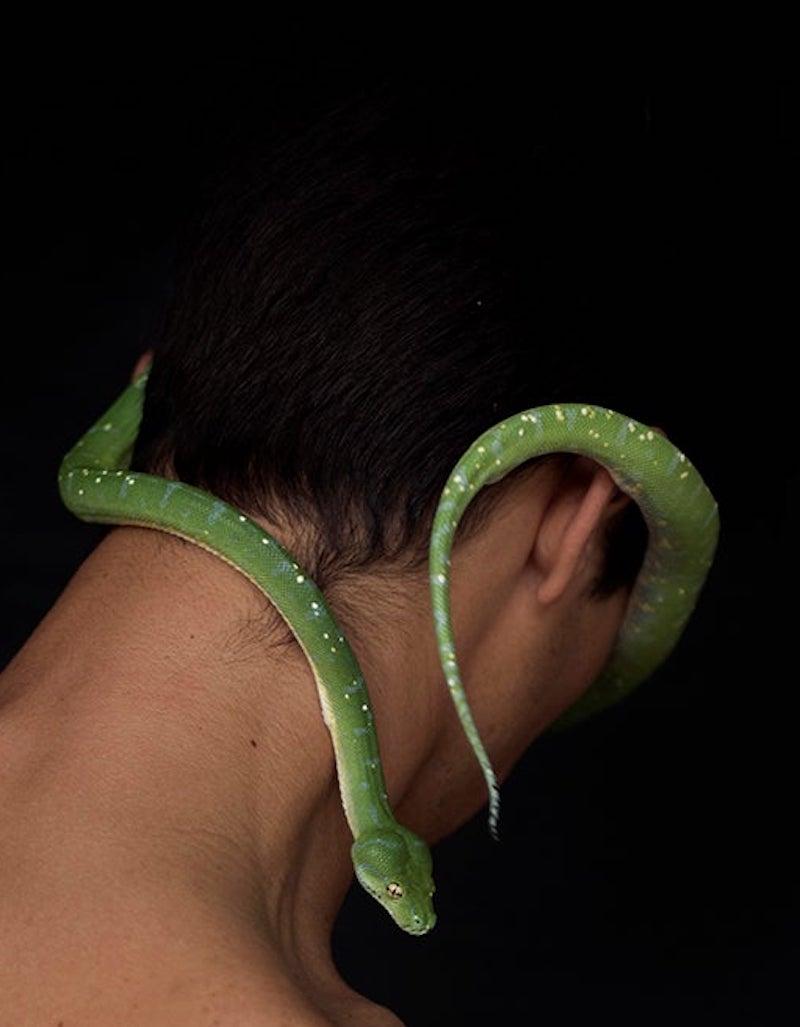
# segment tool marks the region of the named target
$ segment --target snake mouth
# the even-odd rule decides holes
[[[435,915],[428,923],[418,927],[405,927],[406,932],[416,936],[420,936],[429,932],[435,925],[436,921]]]
[[[417,936],[423,935],[429,932],[436,924],[436,915],[432,914],[431,918],[427,922],[423,920],[423,922],[418,926],[411,924],[397,924],[407,933]],[[385,895],[374,888],[363,885],[365,891],[373,897],[391,913],[383,900]]]

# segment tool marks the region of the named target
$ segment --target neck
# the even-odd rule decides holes
[[[112,529],[76,575],[0,680],[0,718],[23,776],[44,752],[60,774],[55,819],[51,824],[63,862],[65,839],[74,839],[75,859],[90,837],[127,861],[145,851],[149,886],[176,889],[176,874],[187,895],[228,911],[305,977],[313,966],[321,979],[335,974],[328,947],[332,924],[352,879],[351,836],[341,804],[331,740],[323,720],[313,672],[299,647],[275,652],[242,625],[257,623],[264,600],[248,580],[210,553],[160,532],[129,527]],[[436,744],[439,707],[427,694],[411,694],[424,675],[414,673],[413,655],[405,652],[392,673],[398,655],[361,647],[347,634],[368,684],[391,807],[401,802]],[[387,699],[397,686],[418,716],[392,719]]]

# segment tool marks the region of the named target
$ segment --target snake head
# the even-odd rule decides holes
[[[390,827],[377,828],[360,835],[352,846],[351,852],[356,875],[361,885],[386,908],[399,927],[411,934],[419,935],[430,931],[437,920],[431,899],[435,889],[431,873],[432,865],[430,852],[425,842],[402,825],[396,824]]]

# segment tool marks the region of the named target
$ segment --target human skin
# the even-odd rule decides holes
[[[233,568],[201,548],[149,528],[117,527],[103,538],[0,678],[0,1018],[26,1024],[139,1025],[399,1025],[397,1016],[354,992],[341,978],[329,953],[332,925],[353,877],[350,833],[342,811],[331,744],[310,667],[298,646],[276,651],[259,632],[265,597]],[[513,484],[479,536],[452,551],[451,606],[459,664],[475,719],[501,782],[533,740],[588,688],[606,660],[625,612],[629,589],[600,600],[586,594],[601,565],[604,523],[631,499],[617,489],[605,468],[579,456],[565,470],[548,467]],[[348,585],[347,604],[329,600],[368,682],[390,799],[396,818],[431,844],[451,833],[486,803],[485,783],[443,681],[432,621],[428,580],[424,573],[393,590],[369,575]],[[292,551],[292,535],[261,519],[262,525]]]

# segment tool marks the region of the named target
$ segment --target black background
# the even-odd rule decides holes
[[[55,475],[61,455],[119,393],[149,338],[162,297],[174,230],[205,173],[250,134],[308,121],[327,99],[388,74],[402,80],[464,81],[464,102],[474,104],[476,131],[490,122],[514,144],[546,138],[599,212],[605,243],[590,276],[585,332],[609,349],[608,373],[640,406],[625,412],[662,425],[699,468],[719,502],[722,529],[718,556],[695,614],[671,659],[627,702],[563,736],[545,736],[532,746],[502,790],[501,844],[488,838],[485,810],[434,850],[438,924],[425,938],[405,937],[356,885],[335,927],[334,952],[345,979],[368,996],[392,1008],[412,1027],[437,1024],[605,1022],[647,1024],[785,1024],[798,1020],[791,984],[797,961],[795,670],[787,652],[795,581],[788,560],[789,451],[797,437],[790,381],[796,327],[789,315],[790,187],[788,84],[778,68],[766,77],[742,70],[623,76],[566,66],[554,72],[476,45],[473,52],[387,54],[376,46],[336,45],[299,24],[285,27],[265,57],[153,54],[55,59],[5,72],[7,298],[0,445],[3,664],[23,643],[105,530],[74,520],[59,503]]]

